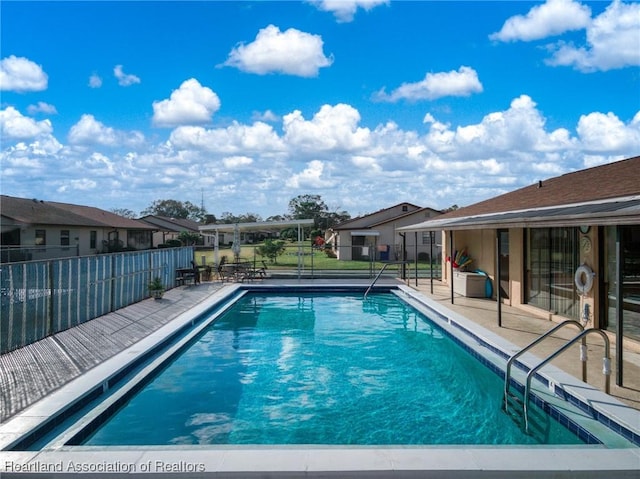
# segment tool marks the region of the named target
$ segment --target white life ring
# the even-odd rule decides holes
[[[595,275],[589,266],[583,264],[577,268],[574,278],[575,285],[578,290],[582,295],[586,295],[591,289],[593,285],[593,280]]]

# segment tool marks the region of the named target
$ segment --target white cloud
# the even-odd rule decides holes
[[[390,94],[386,94],[383,88],[376,96],[377,100],[394,102],[403,99],[414,101],[421,100],[433,100],[441,97],[452,96],[469,96],[474,93],[478,93],[483,91],[483,87],[478,78],[477,72],[472,68],[465,66],[461,66],[458,71],[454,71],[434,73],[427,73],[423,81],[412,83],[404,83]]]
[[[0,61],[0,91],[14,91],[18,92],[35,91],[41,91],[47,89],[48,83],[48,76],[43,70],[41,66],[26,58],[12,55]]]
[[[88,159],[82,163],[82,167],[88,170],[90,170],[93,175],[106,176],[113,176],[115,173],[115,166],[113,162],[105,155],[99,152],[95,152],[90,155]]]
[[[157,102],[153,102],[153,125],[163,127],[170,127],[182,125],[197,124],[201,124],[210,122],[213,114],[219,110],[220,106],[220,100],[218,96],[214,91],[207,87],[203,87],[196,79],[192,78],[183,82],[178,89],[172,92],[170,98]]]
[[[306,77],[313,77],[318,75],[320,68],[331,66],[333,60],[325,56],[323,52],[323,41],[320,36],[307,33],[291,28],[282,33],[277,26],[270,25],[259,31],[254,42],[247,44],[240,44],[231,51],[227,60],[223,65],[234,67],[246,72],[262,75],[272,73],[278,73]]]
[[[223,160],[223,164],[225,168],[232,169],[238,169],[250,166],[253,164],[253,159],[249,157],[245,156],[233,156],[229,157],[225,157]]]
[[[335,150],[354,151],[368,146],[370,141],[370,129],[357,127],[360,120],[360,114],[355,108],[346,104],[339,104],[334,106],[323,105],[310,121],[305,120],[300,111],[295,111],[283,117],[284,140],[293,147],[309,151]]]
[[[89,80],[88,85],[91,88],[99,88],[101,87],[103,82],[101,77],[95,73],[90,76]]]
[[[142,134],[136,131],[128,132],[120,131],[105,125],[101,122],[96,120],[94,116],[89,114],[84,114],[78,122],[71,127],[68,136],[68,140],[71,145],[85,146],[90,145],[101,145],[109,147],[134,146],[139,146],[144,142],[144,138]]]
[[[100,144],[108,146],[113,146],[117,140],[117,136],[114,129],[106,126],[102,123],[96,120],[94,115],[86,114],[81,117],[80,121],[71,127],[68,137],[70,144]]]
[[[44,135],[48,135],[52,133],[53,129],[50,120],[35,121],[31,118],[24,116],[12,106],[0,111],[0,129],[1,137],[6,140],[21,140],[32,139]]]
[[[622,154],[627,151],[640,151],[640,111],[630,124],[626,125],[614,114],[610,112],[606,114],[595,112],[580,117],[577,128],[577,131],[584,149],[592,153],[618,153]]]
[[[369,156],[362,156],[356,155],[351,158],[351,163],[358,169],[360,174],[371,175],[377,175],[381,173],[383,169],[376,158]]]
[[[29,105],[27,108],[27,112],[30,114],[44,113],[45,114],[57,114],[57,110],[56,110],[55,106],[48,104],[44,102],[39,102],[35,105]]]
[[[116,65],[114,68],[114,75],[118,80],[118,84],[121,86],[130,86],[134,84],[138,84],[141,83],[140,78],[132,74],[128,74],[124,73],[122,65]],[[91,78],[90,81],[91,84]]]
[[[285,150],[285,145],[270,125],[262,122],[256,122],[252,125],[243,125],[234,121],[228,128],[209,129],[193,126],[185,126],[179,127],[172,131],[169,142],[176,148],[183,149],[192,149],[229,155],[248,153],[277,154]]]
[[[626,4],[615,0],[604,12],[593,20],[587,27],[587,46],[579,47],[562,42],[550,47],[553,53],[552,57],[546,63],[553,66],[572,66],[578,70],[585,72],[604,71],[632,66],[640,66],[640,3]]]
[[[574,146],[567,131],[562,129],[549,133],[545,129],[545,120],[536,106],[535,102],[528,95],[522,95],[512,101],[509,110],[493,112],[485,116],[479,124],[460,126],[456,129],[454,137],[443,136],[443,129],[439,128],[436,135],[429,138],[435,142],[429,146],[436,152],[439,148],[438,141],[444,138],[447,143],[447,149],[451,146],[449,142],[453,141],[457,156],[466,157],[489,153],[494,157],[499,151],[504,155],[511,151],[517,151],[542,153],[564,149],[572,149]]]
[[[567,31],[583,29],[590,23],[591,11],[589,7],[573,0],[548,0],[544,4],[533,7],[525,16],[519,15],[507,19],[500,31],[490,35],[490,39],[506,42],[511,41],[531,41],[561,34]]]
[[[298,110],[284,115],[281,133],[265,122],[246,124],[235,122],[225,128],[208,129],[196,126],[181,126],[172,131],[169,140],[150,145],[145,142],[133,143],[137,135],[108,127],[87,114],[70,130],[68,146],[59,145],[47,128],[33,141],[18,141],[0,152],[3,169],[3,190],[10,194],[24,190],[24,175],[40,178],[36,187],[62,201],[72,201],[79,191],[103,191],[111,205],[141,210],[157,197],[160,188],[164,197],[182,198],[198,204],[204,190],[207,207],[215,214],[231,209],[235,213],[255,211],[264,216],[284,213],[291,197],[301,193],[316,192],[354,215],[371,211],[398,201],[411,201],[420,205],[442,208],[455,204],[462,206],[568,171],[637,154],[640,149],[640,111],[627,123],[612,113],[586,113],[577,124],[551,130],[543,113],[529,95],[515,97],[503,110],[495,109],[475,123],[456,124],[440,121],[436,112],[424,114],[424,124],[419,132],[402,128],[391,120],[372,129],[362,128],[359,110],[348,104],[324,105],[307,121]],[[133,145],[125,152],[115,147]]]
[[[380,5],[385,5],[389,4],[389,0],[308,0],[320,10],[333,13],[338,22],[351,22],[358,8],[361,8],[367,11],[372,9]]]
[[[252,121],[259,121],[268,122],[272,123],[280,120],[280,117],[270,110],[263,111],[265,112],[260,112],[254,111],[252,115]]]
[[[73,191],[90,191],[96,189],[98,184],[95,180],[87,178],[80,179],[76,179],[70,180],[65,181],[63,186],[60,186],[57,190],[57,192],[62,193],[67,193]]]
[[[334,181],[322,178],[325,169],[325,165],[322,161],[316,160],[312,160],[302,172],[292,175],[287,181],[287,186],[294,189],[301,188],[325,188],[334,186]]]

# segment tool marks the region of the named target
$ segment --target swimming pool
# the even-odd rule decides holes
[[[361,294],[336,294],[329,296],[321,293],[277,294],[254,293],[244,296],[184,348],[170,364],[84,441],[83,445],[260,444],[399,445],[432,444],[584,444],[578,437],[549,417],[538,413],[539,434],[528,435],[501,408],[502,381],[490,370],[480,363],[432,322],[391,293],[369,295],[365,301]]]
[[[246,449],[237,449],[238,445],[234,445],[234,449],[230,450],[216,445],[214,450],[207,448],[207,454],[197,449],[188,449],[188,454],[184,448],[184,443],[189,443],[189,441],[184,441],[175,452],[174,457],[180,457],[199,458],[203,464],[216,463],[210,466],[218,470],[221,468],[230,467],[231,461],[237,466],[248,467],[253,470],[263,470],[268,469],[281,471],[283,467],[288,470],[299,470],[301,466],[306,472],[311,469],[318,468],[318,464],[310,468],[310,464],[322,457],[325,453],[330,454],[331,459],[327,463],[331,470],[359,470],[388,469],[391,463],[394,470],[400,470],[404,468],[412,468],[433,469],[434,465],[433,463],[428,464],[416,465],[416,461],[420,462],[433,457],[428,448],[412,449],[417,445],[421,445],[425,442],[417,441],[412,443],[409,441],[410,446],[406,446],[402,449],[398,449],[397,442],[389,443],[386,439],[378,442],[372,442],[373,445],[388,444],[392,444],[392,446],[381,449],[370,445],[363,449],[336,449],[335,446],[327,446],[324,440],[318,439],[317,444],[322,444],[321,448],[310,448],[306,447],[303,454],[287,449],[278,448],[276,449],[269,448],[269,457],[277,457],[281,458],[285,456],[289,458],[288,465],[283,466],[279,461],[278,465],[268,466],[269,459],[265,457],[264,449],[255,449],[255,442],[251,439],[250,444],[254,445],[250,450],[251,459],[242,453],[250,451]],[[442,311],[438,311],[438,308],[428,310],[435,324],[430,324],[419,317],[416,310],[413,310],[405,304],[400,303],[400,313],[388,314],[390,307],[386,304],[369,303],[368,306],[359,299],[360,305],[360,309],[370,308],[365,317],[377,316],[380,312],[385,328],[379,327],[387,335],[382,339],[374,341],[373,344],[380,344],[376,341],[384,342],[389,341],[389,337],[394,337],[403,342],[405,352],[410,344],[415,348],[411,350],[412,354],[410,359],[406,353],[402,359],[406,362],[413,360],[413,354],[415,349],[420,345],[429,345],[437,350],[444,342],[452,341],[463,346],[463,350],[461,354],[468,362],[470,355],[478,359],[478,355],[482,355],[487,361],[480,363],[474,359],[468,364],[471,370],[477,369],[481,370],[488,365],[500,363],[504,363],[505,359],[495,352],[493,346],[488,347],[486,341],[479,337],[477,332],[469,331],[467,333],[460,335],[460,331],[464,326],[463,321],[459,321],[454,315],[444,316]],[[90,424],[93,419],[90,422],[80,420],[75,429],[71,428],[67,433],[63,442],[54,442],[44,448],[50,451],[54,450],[61,451],[60,453],[77,454],[81,455],[88,452],[96,457],[100,457],[104,454],[121,454],[125,457],[135,457],[139,459],[142,457],[147,457],[153,454],[146,449],[144,453],[134,447],[129,446],[124,449],[120,448],[106,447],[104,445],[94,446],[85,445],[83,446],[70,446],[67,444],[79,443],[83,441],[69,441],[69,439],[77,436],[92,437],[98,437],[97,430],[95,424]],[[236,385],[236,387],[245,387],[258,388],[255,376],[272,372],[268,369],[278,369],[278,367],[284,367],[284,369],[291,366],[291,360],[286,361],[293,349],[309,350],[300,346],[301,344],[308,345],[301,339],[292,340],[288,339],[283,342],[281,333],[281,340],[277,348],[271,352],[271,361],[267,363],[274,366],[271,368],[262,366],[262,370],[253,373],[246,369],[239,375],[242,379],[241,386]],[[473,467],[477,467],[479,456],[483,458],[481,462],[488,470],[492,469],[489,465],[492,461],[496,461],[495,464],[502,464],[514,455],[520,457],[523,451],[527,451],[527,457],[531,458],[533,453],[533,458],[538,455],[541,449],[521,449],[523,444],[521,443],[517,450],[500,448],[487,450],[486,448],[476,449],[465,448],[463,456],[474,455]],[[204,331],[207,327],[202,310],[197,316],[192,317],[190,321],[185,321],[184,325],[179,328],[181,331],[184,327],[194,333],[194,337],[199,336],[204,339],[208,334],[217,331],[215,326],[209,331]],[[368,373],[364,375],[367,380],[358,382],[360,388],[366,388],[367,397],[375,396],[380,383],[378,375],[373,373],[379,370],[371,368]],[[451,445],[455,444],[453,449],[444,449],[439,447],[437,457],[440,458],[437,462],[449,456],[452,460],[448,467],[460,468],[460,450],[454,449],[460,445],[457,443],[447,441],[443,444]],[[302,339],[305,336],[314,338],[326,332],[324,328],[316,329],[316,315],[314,308],[314,313],[308,315],[307,319],[301,320],[305,327],[301,328],[303,334]],[[572,470],[579,469],[584,467],[584,459],[578,459],[579,454],[575,456],[563,449],[563,464]],[[179,362],[176,358],[177,351],[185,345],[194,339],[185,336],[180,339],[185,341],[182,345],[176,344],[172,351],[166,351],[167,356],[163,360],[165,366],[167,365],[167,361],[171,363],[171,367]],[[150,377],[154,375],[154,369],[159,365],[145,364],[141,372],[130,371],[130,376],[135,375],[140,377],[143,384]],[[193,426],[205,428],[213,425],[215,429],[220,423],[211,424],[212,416],[206,417],[203,416],[198,419],[202,422],[197,424],[198,420],[193,421]],[[176,442],[168,441],[172,446],[158,446],[162,452],[163,458],[171,456],[171,452],[176,446]],[[590,449],[590,457],[596,457],[608,448],[613,447],[626,447],[613,445],[603,449],[602,446],[585,446],[591,448],[596,447],[597,449]],[[410,303],[415,302],[416,298],[412,293],[401,288],[393,288],[402,291],[401,296],[408,296],[402,299]],[[99,414],[110,417],[112,412],[108,406],[103,405],[93,409]],[[626,461],[635,459],[624,459],[628,456],[625,454],[618,456],[618,466],[624,468]],[[236,368],[238,364],[246,368],[247,364],[251,364],[251,357],[245,357],[244,362],[240,361],[236,361]],[[230,327],[225,331],[233,336],[238,333],[237,329],[245,329]],[[216,323],[221,327],[224,323],[222,316],[223,312],[220,310],[220,317],[216,316]],[[120,401],[117,405],[116,409],[130,399],[131,393],[124,393],[123,397],[126,397],[126,401]],[[423,365],[412,363],[412,367],[404,368],[408,370],[418,370]],[[363,377],[363,374],[343,374],[346,378]],[[426,303],[420,300],[419,303],[411,304],[421,310]],[[403,390],[415,389],[414,382],[404,386]],[[424,410],[421,404],[415,407],[404,409],[413,411],[418,410]],[[295,442],[292,444],[315,444],[306,439],[299,442]],[[361,441],[351,442],[343,441],[338,444],[356,444],[361,445]],[[568,446],[573,450],[584,450],[584,446]],[[246,408],[242,401],[237,402],[237,408]],[[438,367],[433,368],[434,369],[446,372],[448,368]],[[497,404],[499,404],[502,393],[498,392]],[[282,416],[282,411],[276,411],[275,417]],[[252,348],[242,347],[237,342],[238,350]],[[410,453],[411,450],[419,451],[419,459],[418,455]],[[334,331],[328,337],[332,338],[338,334]],[[185,434],[181,434],[170,438],[182,437],[184,440]],[[280,294],[283,292],[279,289],[275,291],[270,292]],[[304,387],[304,381],[299,381],[301,389]],[[262,402],[259,405],[263,410],[266,403]],[[197,331],[196,326],[202,326],[202,331]],[[369,349],[375,353],[379,348],[372,348]],[[276,440],[276,444],[283,444],[282,440]],[[490,373],[494,375],[500,384],[499,377],[494,373]],[[261,289],[254,287],[242,288],[243,289]],[[259,458],[260,465],[256,467],[256,462]],[[500,451],[499,455],[492,455],[496,451]],[[157,422],[158,414],[152,419]],[[342,321],[338,321],[335,326],[339,326]],[[343,327],[340,331],[345,332],[347,329]],[[549,454],[549,449],[545,447],[544,450]],[[157,380],[163,376],[157,376],[154,380]],[[353,340],[354,338],[348,334],[349,339]],[[441,366],[445,363],[440,362],[437,366]],[[449,408],[451,403],[457,401],[449,401]],[[515,444],[512,442],[506,442],[506,444]],[[487,457],[493,458],[487,462]],[[321,301],[314,299],[314,303]],[[493,397],[493,392],[488,395]],[[546,460],[550,459],[545,454]],[[396,366],[395,369],[403,369]],[[225,443],[227,446],[231,443],[227,442]],[[141,443],[149,442],[142,440]],[[270,324],[274,321],[272,317]],[[380,454],[384,455],[382,460]],[[334,314],[334,318],[339,315]],[[318,384],[315,380],[313,384]],[[448,380],[443,382],[448,384]],[[325,460],[329,457],[325,455]],[[399,458],[404,456],[404,460]],[[358,464],[354,466],[354,461]],[[325,465],[323,470],[327,470]],[[253,398],[251,401],[257,401]],[[637,455],[635,458],[637,464]],[[451,379],[452,375],[447,378]],[[309,319],[313,316],[313,320]],[[318,326],[322,323],[318,322]],[[304,379],[304,375],[300,376]],[[125,381],[129,384],[129,380]],[[248,402],[245,398],[244,402]],[[136,455],[132,455],[135,451]],[[238,458],[242,455],[242,459]],[[384,462],[385,465],[380,465]],[[306,309],[302,307],[303,311]],[[472,374],[471,377],[476,376]],[[304,397],[300,395],[297,397]]]

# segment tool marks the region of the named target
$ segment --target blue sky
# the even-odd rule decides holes
[[[262,218],[287,213],[289,200],[301,194],[320,195],[331,209],[361,215],[405,201],[434,208],[467,205],[554,176],[640,154],[640,2],[517,1],[384,1],[374,0],[174,2],[34,2],[1,1],[0,110],[1,194],[90,205],[106,209],[125,208],[138,213],[158,199],[175,199],[200,205],[203,197],[208,213],[259,214]]]

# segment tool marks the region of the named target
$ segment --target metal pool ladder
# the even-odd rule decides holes
[[[573,320],[567,320],[559,324],[541,336],[530,343],[522,349],[510,357],[506,365],[504,392],[504,408],[508,413],[508,401],[509,397],[515,397],[510,394],[511,376],[511,367],[516,359],[527,351],[541,342],[556,331],[566,326],[571,325],[578,327],[580,331],[584,330],[583,325],[577,321]],[[583,375],[583,381],[584,379],[584,373]]]
[[[605,351],[603,361],[603,373],[605,376],[605,393],[610,394],[610,376],[611,372],[610,361],[610,346],[609,339],[604,332],[598,329],[592,328],[585,330],[581,323],[573,320],[568,320],[559,324],[546,333],[529,344],[510,358],[507,363],[505,375],[504,398],[504,410],[507,412],[510,397],[519,403],[518,397],[510,393],[510,375],[511,367],[515,359],[532,347],[538,344],[554,332],[568,325],[572,325],[576,326],[581,330],[578,334],[539,363],[529,371],[527,375],[522,404],[525,428],[525,432],[529,432],[529,402],[531,394],[531,383],[533,376],[539,369],[565,351],[577,341],[581,339],[580,359],[582,362],[582,381],[587,383],[587,359],[586,338],[587,334],[596,333],[600,334],[604,341],[605,347]]]
[[[387,266],[401,264],[405,264],[410,262],[404,261],[391,261],[393,262],[389,262],[385,263],[376,276],[367,289],[364,294],[364,298],[366,299],[368,294],[382,274],[386,268]]]

